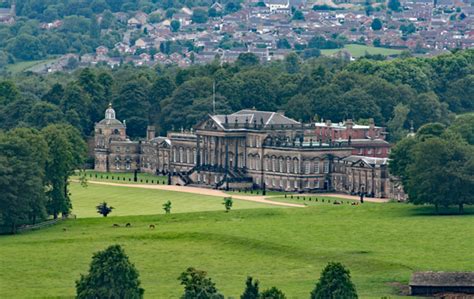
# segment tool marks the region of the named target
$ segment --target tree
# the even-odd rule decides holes
[[[388,8],[393,11],[399,11],[401,7],[401,5],[399,1],[400,0],[389,0],[388,3]]]
[[[104,201],[103,203],[99,204],[96,208],[98,213],[102,215],[104,216],[102,217],[107,217],[112,211],[115,208],[111,206],[108,206],[106,202]]]
[[[292,19],[295,20],[305,20],[304,14],[299,10],[295,10],[293,14],[293,15]]]
[[[207,273],[204,271],[198,270],[192,267],[190,267],[177,278],[179,279],[184,287],[184,293],[181,297],[181,299],[224,299],[224,296],[219,293],[211,279],[206,277]]]
[[[135,137],[141,136],[145,133],[149,118],[148,112],[150,108],[150,104],[147,97],[147,87],[148,83],[143,80],[133,80],[124,84],[118,94],[116,106],[117,114],[119,116],[127,121],[127,132],[130,136]]]
[[[76,282],[76,286],[77,298],[127,298],[134,299],[143,298],[144,290],[140,285],[139,274],[134,265],[130,262],[128,257],[120,245],[112,245],[105,250],[97,252],[93,256],[88,275],[81,275],[80,279]]]
[[[411,137],[407,137],[398,142],[391,150],[390,155],[391,160],[389,164],[390,173],[400,178],[402,182],[403,186],[407,186],[409,177],[408,171],[408,167],[412,162],[413,156],[412,152],[414,147],[418,142],[416,138]]]
[[[240,297],[242,299],[256,299],[260,298],[259,291],[259,281],[257,280],[253,281],[253,278],[249,276],[246,281],[246,287],[243,293]]]
[[[19,92],[16,86],[13,82],[9,81],[1,81],[0,84],[0,104],[2,105],[6,105],[16,100],[19,96]]]
[[[393,117],[387,122],[387,127],[390,133],[389,137],[392,142],[398,141],[404,138],[408,134],[408,130],[404,129],[407,121],[407,117],[409,112],[409,108],[407,106],[400,103],[395,108],[393,113]]]
[[[432,137],[416,144],[413,149],[413,157],[412,161],[408,166],[408,182],[404,187],[407,192],[409,197],[409,201],[415,204],[434,204],[437,211],[440,206],[446,207],[457,204],[461,213],[465,204],[474,204],[474,196],[471,189],[474,188],[474,180],[472,176],[474,172],[474,154],[473,147],[466,144],[458,135],[443,135],[443,138],[437,137]]]
[[[198,9],[193,10],[193,14],[191,18],[192,22],[195,23],[200,23],[202,24],[207,22],[208,20],[208,16],[207,11],[198,8]]]
[[[229,212],[231,210],[233,203],[233,201],[231,197],[225,197],[222,204],[226,207],[225,208],[226,212]]]
[[[321,274],[320,278],[311,294],[311,299],[336,299],[340,298],[349,299],[353,299],[358,298],[355,287],[351,280],[350,271],[343,266],[342,264],[338,263],[330,262],[323,270]]]
[[[259,64],[259,58],[255,54],[248,52],[250,53],[240,53],[237,59],[236,64],[242,67],[254,66]]]
[[[44,56],[42,46],[38,38],[29,34],[23,33],[13,39],[9,44],[8,48],[9,52],[13,54],[17,58],[25,60],[33,60],[38,59]]]
[[[69,175],[72,175],[74,170],[81,167],[87,152],[87,147],[80,134],[76,129],[68,125],[50,125],[42,130],[41,132],[48,145],[49,151],[49,156],[46,165],[46,181],[49,187],[47,193],[48,200],[47,205],[48,213],[57,219],[59,212],[66,216],[72,207],[70,202],[69,193],[67,188]]]
[[[271,287],[271,288],[265,290],[261,293],[259,298],[264,299],[286,299],[286,297],[284,293],[282,291],[275,287]]]
[[[371,26],[372,30],[377,31],[382,29],[383,24],[381,20],[377,18],[375,18],[372,23]]]
[[[170,202],[169,200],[163,204],[163,210],[164,210],[166,214],[170,214],[172,206],[171,200]]]
[[[179,21],[177,20],[172,20],[170,24],[171,31],[173,32],[177,32],[180,28],[181,25]]]
[[[300,63],[301,65],[300,59],[298,55],[294,53],[289,53],[285,58],[285,67],[287,72],[291,74],[298,73],[300,70]]]
[[[454,121],[448,129],[458,134],[471,145],[474,145],[474,113],[469,113],[467,114],[459,115]]]
[[[35,103],[29,113],[25,115],[26,120],[30,126],[36,128],[41,129],[51,124],[57,124],[65,122],[65,118],[63,112],[59,108],[59,107],[53,104],[41,101]]]
[[[42,136],[35,130],[31,129],[21,128],[4,133],[0,132],[0,189],[2,194],[0,197],[0,228],[3,228],[10,233],[16,233],[18,226],[22,224],[35,223],[37,219],[41,219],[45,218],[46,214],[45,204],[46,200],[44,189],[44,169],[48,154],[48,147]]]

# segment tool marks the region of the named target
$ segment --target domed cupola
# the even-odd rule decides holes
[[[109,106],[107,110],[106,108],[105,115],[105,119],[110,120],[114,119],[116,118],[115,113],[115,111],[112,107],[112,103],[109,103]]]

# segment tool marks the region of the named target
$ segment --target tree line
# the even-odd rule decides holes
[[[0,233],[15,233],[20,225],[32,224],[50,217],[57,218],[60,214],[64,217],[70,213],[72,207],[68,190],[68,179],[74,170],[81,167],[86,155],[86,145],[77,129],[67,124],[54,124],[45,127],[41,131],[31,128],[16,128],[6,132],[0,132],[0,189],[3,193],[0,197]]]
[[[94,254],[89,269],[89,273],[85,275],[81,274],[80,279],[76,281],[77,298],[143,298],[145,291],[141,286],[138,270],[130,261],[126,253],[120,245],[113,245]],[[351,280],[350,271],[340,263],[331,262],[322,270],[319,280],[312,291],[308,294],[310,299],[354,299],[358,298],[355,286]],[[206,271],[199,270],[193,267],[189,267],[177,277],[183,287],[184,291],[180,298],[185,299],[225,299],[224,295],[220,293],[212,279],[208,277]],[[287,299],[286,295],[279,288],[273,287],[260,291],[260,282],[251,277],[247,277],[244,290],[240,297],[242,299]]]
[[[403,186],[409,197],[409,201],[415,204],[433,204],[438,212],[440,207],[446,208],[453,205],[457,206],[462,214],[465,205],[474,205],[474,113],[458,116],[450,126],[439,123],[432,123],[422,126],[415,135],[404,138],[391,151],[392,160],[389,165],[391,172],[402,180]]]
[[[82,69],[71,74],[63,73],[48,75],[23,74],[0,81],[0,125],[4,130],[26,125],[40,129],[50,124],[66,122],[77,128],[84,136],[92,135],[94,123],[102,119],[107,103],[112,102],[119,118],[127,121],[127,131],[132,139],[144,136],[147,124],[156,125],[161,135],[172,129],[190,128],[209,113],[213,113],[213,86],[215,85],[216,113],[229,113],[245,108],[253,108],[270,111],[284,110],[287,116],[306,122],[315,120],[328,119],[338,122],[349,118],[362,123],[374,117],[376,124],[388,127],[390,140],[397,141],[407,134],[412,122],[416,129],[429,122],[438,122],[447,125],[453,121],[456,114],[474,111],[474,71],[474,49],[431,58],[404,58],[382,61],[365,58],[351,63],[340,59],[320,57],[302,62],[296,54],[289,55],[285,60],[264,64],[252,53],[241,54],[234,64],[221,63],[217,60],[206,65],[197,65],[187,68],[157,66],[153,68],[125,65],[113,70],[99,67]]]

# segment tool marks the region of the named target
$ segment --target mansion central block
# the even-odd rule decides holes
[[[388,173],[388,155],[391,147],[385,139],[385,129],[377,126],[372,122],[368,125],[358,125],[349,120],[342,123],[320,122],[304,124],[287,117],[282,113],[245,109],[229,115],[209,115],[190,131],[170,132],[167,137],[156,137],[154,127],[148,127],[146,140],[130,141],[126,135],[126,125],[115,118],[115,112],[111,106],[106,110],[105,118],[95,125],[95,171],[124,172],[136,171],[157,174],[170,174],[172,184],[200,186],[222,189],[229,188],[239,189],[254,188],[295,192],[318,192],[333,191],[354,194],[364,193],[368,196],[384,198],[405,199],[400,183]]]

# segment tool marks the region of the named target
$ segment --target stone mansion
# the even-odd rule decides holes
[[[320,122],[305,124],[287,117],[283,113],[245,109],[229,115],[209,115],[189,131],[171,132],[165,137],[155,137],[155,128],[148,126],[146,140],[132,141],[126,137],[126,124],[116,119],[115,111],[110,104],[105,113],[105,118],[95,125],[95,170],[106,172],[126,172],[137,171],[156,174],[170,174],[171,184],[188,185],[217,188],[254,188],[295,192],[322,192],[333,191],[354,194],[364,193],[368,196],[403,200],[405,196],[399,182],[388,173],[388,155],[391,147],[385,139],[386,135],[385,129],[374,125],[373,121],[368,125],[358,125],[349,120],[342,123]]]

